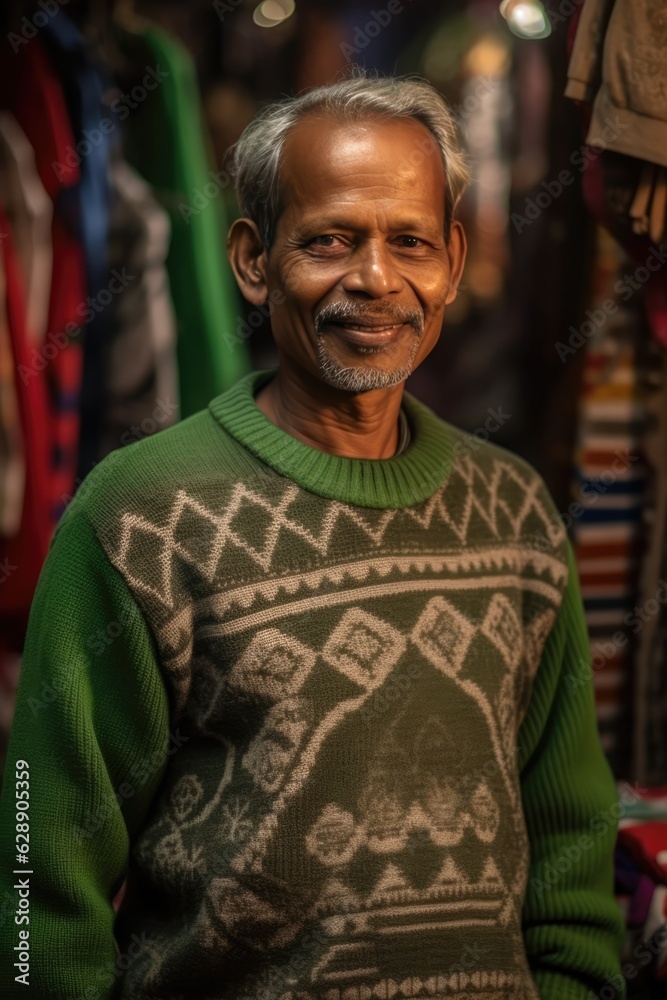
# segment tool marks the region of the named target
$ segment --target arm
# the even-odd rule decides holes
[[[30,615],[0,803],[0,994],[5,1000],[26,995],[16,966],[20,931],[28,931],[31,995],[62,1000],[87,995],[99,998],[113,996],[117,949],[113,935],[114,914],[111,901],[124,879],[131,843],[147,812],[167,761],[168,733],[167,699],[149,630],[121,575],[108,561],[76,498],[61,519],[40,577]],[[27,865],[16,861],[16,782],[27,778],[30,785],[20,784],[20,794],[28,793],[29,848]],[[29,923],[19,913],[18,880],[29,879]]]
[[[620,974],[620,954],[623,937],[623,920],[613,895],[613,857],[618,818],[616,787],[598,737],[590,663],[590,651],[577,571],[572,550],[568,542],[569,578],[559,615],[547,639],[534,684],[529,709],[519,734],[522,797],[531,850],[531,863],[523,910],[523,934],[531,969],[543,1000],[565,1000],[591,997],[612,984],[617,1000],[625,998],[624,981]]]

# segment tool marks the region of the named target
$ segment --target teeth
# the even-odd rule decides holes
[[[362,325],[354,326],[350,324],[346,324],[346,328],[366,332],[385,332],[389,330],[394,329],[397,324],[380,328],[381,327],[360,326]]]

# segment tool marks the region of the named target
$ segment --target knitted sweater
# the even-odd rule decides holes
[[[91,472],[60,521],[33,603],[0,807],[0,995],[11,1000],[30,982],[31,997],[140,1000],[360,1000],[584,998],[618,974],[623,922],[612,894],[617,792],[597,735],[586,632],[576,571],[560,519],[538,474],[520,458],[448,425],[406,391],[402,396],[412,435],[406,452],[383,460],[345,458],[311,448],[270,422],[253,399],[276,369],[252,372],[182,423],[111,454]],[[29,821],[28,862],[22,863],[14,826],[17,793]],[[127,874],[127,891],[116,916],[111,902]]]
[[[594,101],[586,140],[588,144],[667,167],[667,61],[664,54],[667,41],[667,23],[664,4],[655,0],[586,0],[580,16],[569,65],[565,95],[573,99]]]

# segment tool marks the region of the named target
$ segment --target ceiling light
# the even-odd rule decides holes
[[[294,0],[264,0],[258,5],[253,14],[253,20],[256,25],[263,27],[275,27],[283,22],[294,13],[295,8],[295,4]]]
[[[499,6],[499,11],[506,20],[511,31],[518,37],[528,39],[539,39],[548,37],[551,33],[551,25],[542,3],[537,0],[502,0]]]

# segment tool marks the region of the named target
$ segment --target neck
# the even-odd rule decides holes
[[[398,421],[403,392],[403,382],[387,388],[358,393],[339,390],[312,376],[284,365],[284,360],[276,376],[254,397],[257,406],[271,422],[287,433],[311,447],[330,454],[350,458],[383,459],[392,457],[398,448]]]

